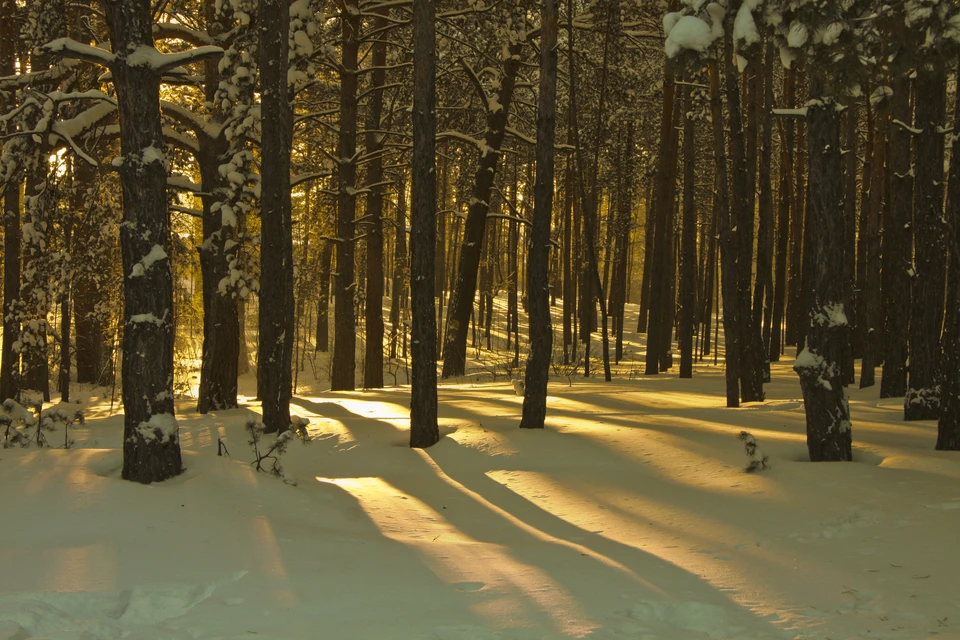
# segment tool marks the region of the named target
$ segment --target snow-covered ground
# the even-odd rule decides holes
[[[851,390],[855,463],[807,463],[799,385],[788,360],[775,365],[767,402],[725,409],[722,367],[699,365],[693,380],[678,380],[675,373],[645,378],[623,373],[643,368],[634,359],[613,382],[562,376],[551,381],[547,430],[519,431],[521,402],[508,379],[440,385],[441,443],[426,451],[407,449],[408,387],[347,393],[308,389],[294,400],[294,412],[311,420],[312,444],[293,444],[282,462],[297,486],[252,470],[243,424],[252,400],[243,409],[199,416],[185,399],[178,406],[186,473],[174,480],[146,487],[119,479],[122,415],[109,413],[109,399],[90,395],[83,402],[89,423],[74,432],[75,449],[0,449],[0,640],[249,638],[347,640],[733,639],[960,638],[960,455],[934,451],[935,423],[903,423],[900,400],[877,401],[877,389]],[[769,457],[769,469],[748,475],[740,429],[749,430]],[[217,457],[218,438],[228,445],[230,456]]]

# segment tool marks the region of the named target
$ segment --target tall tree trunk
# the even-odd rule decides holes
[[[72,320],[71,307],[72,281],[63,282],[63,289],[60,302],[60,354],[59,389],[62,402],[70,402],[70,380],[72,343],[71,338],[71,324]],[[65,220],[63,224],[64,230],[64,249],[69,254],[72,250],[72,223]]]
[[[358,112],[357,101],[358,56],[360,41],[361,17],[357,0],[344,0],[341,13],[342,69],[340,76],[340,118],[337,155],[338,159],[338,180],[336,262],[334,313],[334,340],[331,379],[331,390],[353,390],[355,386],[356,332],[355,304],[356,290],[354,258],[355,252],[356,182],[357,166],[356,153]]]
[[[652,287],[652,275],[653,249],[655,236],[656,214],[655,198],[656,192],[656,179],[649,181],[645,210],[646,218],[644,228],[644,252],[641,281],[641,288],[637,330],[638,334],[648,332],[649,321],[649,300]]]
[[[955,136],[952,146],[946,214],[947,227],[949,231],[948,246],[949,263],[946,314],[942,339],[941,386],[940,409],[936,449],[942,450],[960,451],[960,376],[956,372],[960,371],[960,144]],[[960,131],[960,98],[955,100],[954,132]],[[960,68],[956,74],[960,80]]]
[[[126,58],[143,47],[153,51],[151,8],[149,0],[119,0],[106,5],[111,42],[116,59],[111,65],[118,104],[122,161],[119,168],[123,195],[124,219],[120,232],[124,288],[123,377],[124,429],[122,478],[143,483],[160,481],[179,475],[182,469],[177,420],[174,416],[173,387],[173,285],[168,252],[169,230],[166,203],[166,172],[159,102],[160,75],[148,65],[129,65]]]
[[[510,57],[504,61],[503,77],[496,98],[500,108],[487,110],[484,140],[485,145],[474,180],[473,194],[464,226],[464,236],[461,248],[456,282],[451,295],[447,315],[447,327],[444,338],[442,374],[444,378],[463,375],[465,371],[467,334],[477,286],[477,276],[483,245],[486,218],[489,208],[491,193],[506,127],[517,75],[522,61],[522,43],[515,43],[508,46]],[[484,92],[482,98],[486,103],[489,99]]]
[[[435,6],[433,0],[414,0],[413,11],[414,84],[413,91],[413,153],[411,239],[411,290],[413,318],[411,341],[412,364],[411,413],[410,446],[420,448],[432,447],[440,438],[437,420],[436,325],[435,301],[433,297],[436,235],[435,84]]]
[[[383,86],[385,82],[386,42],[379,38],[373,44],[371,62],[374,68],[371,77],[373,93],[370,100],[367,122],[366,153],[371,156],[367,169],[367,180],[369,192],[366,199],[367,236],[366,243],[366,292],[365,323],[366,333],[364,379],[364,388],[383,388],[384,349],[383,344],[384,328],[382,306],[384,291],[383,248],[383,171],[381,121],[383,102]],[[379,16],[372,24],[375,31],[386,27],[386,20]],[[388,10],[382,9],[381,14]]]
[[[262,100],[261,173],[261,283],[259,297],[259,335],[258,370],[260,374],[263,422],[268,432],[285,432],[290,426],[289,405],[292,393],[292,346],[295,334],[294,313],[292,228],[291,221],[290,157],[293,133],[293,112],[288,93],[288,38],[290,13],[287,0],[260,0],[261,34],[276,34],[272,37],[260,38],[260,79]]]
[[[669,250],[671,229],[670,222],[673,207],[677,157],[677,135],[675,125],[675,100],[676,88],[673,67],[669,60],[665,61],[658,159],[654,189],[653,233],[648,242],[651,247],[649,270],[650,291],[648,300],[647,339],[645,363],[645,375],[655,375],[660,372],[664,354],[670,347],[663,344],[665,338],[669,342],[669,333],[663,330],[664,325],[673,324],[666,318],[673,310],[667,308],[670,276],[666,270],[671,268],[672,256]]]
[[[892,125],[889,131],[889,201],[883,212],[883,236],[881,284],[883,323],[883,358],[880,398],[901,397],[906,393],[907,371],[907,339],[911,305],[910,274],[913,270],[911,255],[913,186],[914,180],[911,158],[911,134],[900,125]],[[909,124],[913,122],[910,95],[910,80],[903,75],[893,79],[890,112],[891,120]]]
[[[790,234],[790,215],[793,198],[792,188],[794,183],[792,179],[795,138],[795,122],[791,117],[780,128],[781,140],[780,151],[777,241],[772,328],[768,357],[771,362],[779,361],[783,344],[787,286],[787,262]],[[794,96],[794,71],[790,69],[784,72],[783,81],[784,105],[792,109]]]
[[[549,288],[548,271],[549,265],[551,220],[554,186],[554,148],[556,117],[557,53],[558,18],[555,0],[543,0],[541,17],[540,70],[536,152],[537,156],[533,215],[527,271],[528,319],[530,342],[530,350],[525,373],[525,390],[520,428],[542,428],[545,420],[549,371],[553,337],[549,303]]]
[[[327,352],[329,348],[329,313],[330,279],[332,267],[333,247],[329,241],[324,243],[321,249],[319,273],[319,287],[317,317],[315,341],[315,350],[322,352]]]
[[[791,206],[790,254],[789,258],[788,297],[784,345],[798,345],[807,320],[806,315],[807,310],[803,303],[801,295],[803,271],[803,251],[806,190],[806,123],[801,120],[796,123],[797,136],[796,137],[793,179],[793,199]],[[788,70],[794,80],[791,93],[795,95],[805,71],[802,57],[795,65],[795,70]],[[787,105],[792,106],[796,104],[795,96]]]
[[[20,176],[18,172],[6,185],[2,193],[4,202],[3,215],[4,238],[3,287],[3,326],[2,349],[0,353],[0,401],[18,396],[19,388],[20,354],[13,346],[20,333],[20,325],[16,315],[16,310],[20,287],[20,256],[21,244],[20,221]],[[17,35],[14,22],[17,6],[16,0],[1,0],[0,5],[0,75],[10,76],[15,73]],[[13,98],[9,97],[0,104],[5,114],[14,106]],[[4,133],[9,133],[12,125],[8,123],[5,130],[0,129]]]
[[[231,409],[238,407],[237,398],[240,334],[236,292],[220,287],[220,283],[230,276],[230,247],[234,244],[234,225],[223,224],[222,202],[220,207],[214,208],[214,203],[223,198],[224,179],[220,172],[220,166],[228,152],[228,144],[225,137],[213,138],[199,134],[200,148],[198,155],[203,189],[203,242],[200,248],[204,320],[203,325],[203,346],[197,409],[201,414],[213,410]]]
[[[823,96],[821,70],[812,70],[809,87],[810,105],[807,118],[811,184],[808,223],[810,227],[810,270],[806,281],[810,289],[804,297],[809,303],[808,317],[810,324],[806,333],[804,350],[798,355],[794,368],[799,375],[806,413],[807,444],[811,461],[847,461],[852,460],[850,412],[839,365],[849,329],[844,311],[842,274],[844,266],[842,198],[843,188],[840,149],[840,115],[832,98]]]
[[[573,160],[567,155],[564,182],[564,197],[562,265],[563,273],[563,364],[569,364],[571,359],[571,349],[574,345],[573,334],[573,319],[576,312],[576,278],[572,265],[574,257],[573,248],[573,238],[575,234],[573,228],[573,210],[575,201]],[[572,132],[568,129],[568,144],[572,144]],[[572,357],[575,361],[575,352]]]
[[[611,294],[613,302],[611,312],[616,321],[615,340],[615,361],[619,362],[623,357],[623,329],[628,281],[628,269],[633,193],[633,182],[634,164],[633,160],[634,136],[634,122],[628,123],[621,166],[622,182],[617,202],[617,210],[615,226],[614,284]]]
[[[695,200],[695,127],[693,97],[693,87],[687,83],[683,88],[684,108],[683,163],[684,170],[683,185],[682,234],[680,256],[680,313],[678,346],[680,354],[679,378],[691,378],[693,367],[693,341],[696,295],[696,231],[697,216]]]
[[[764,106],[762,110],[761,147],[758,206],[759,218],[757,241],[756,287],[754,291],[753,314],[753,322],[756,327],[761,327],[761,338],[763,366],[763,382],[770,382],[770,352],[773,297],[773,259],[775,224],[773,208],[772,179],[772,137],[773,79],[774,51],[772,41],[768,38],[764,59],[762,83],[764,94]]]
[[[763,401],[763,357],[760,339],[760,328],[753,323],[751,304],[752,258],[754,215],[751,205],[749,162],[745,141],[738,77],[732,42],[733,20],[741,2],[734,0],[729,8],[724,43],[725,77],[731,144],[731,160],[733,167],[731,208],[735,222],[735,234],[738,251],[737,267],[740,343],[741,354],[740,365],[740,384],[741,402]]]
[[[402,323],[402,310],[406,303],[405,292],[407,267],[406,234],[406,185],[405,178],[402,173],[397,182],[397,197],[394,248],[394,266],[391,289],[391,308],[390,313],[391,335],[390,358],[398,358],[398,347],[401,342],[405,342],[405,329]]]
[[[870,180],[869,201],[866,207],[861,207],[862,231],[860,242],[863,247],[863,275],[859,289],[859,303],[856,310],[856,320],[861,330],[861,368],[860,389],[875,385],[875,370],[880,354],[882,329],[880,307],[880,273],[876,266],[882,264],[880,252],[880,213],[886,205],[885,200],[887,175],[886,164],[886,154],[889,107],[888,101],[884,100],[875,109],[873,145],[869,175],[864,174],[864,180]]]
[[[914,269],[914,301],[910,308],[910,368],[904,407],[904,420],[937,419],[939,415],[940,339],[943,325],[945,276],[944,179],[944,138],[946,99],[946,70],[942,61],[918,66],[916,84],[916,127],[922,131],[916,137],[914,211],[915,246]]]
[[[716,204],[719,221],[723,324],[725,340],[725,383],[727,407],[738,407],[740,402],[739,386],[740,352],[739,310],[737,280],[737,251],[728,192],[728,172],[723,117],[722,98],[720,87],[719,61],[713,61],[710,65],[711,114],[717,182]]]

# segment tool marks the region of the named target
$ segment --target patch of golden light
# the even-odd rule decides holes
[[[261,571],[266,577],[267,584],[273,596],[278,604],[290,607],[299,605],[300,601],[291,587],[277,538],[268,519],[263,516],[258,516],[251,521],[252,536],[258,543],[257,561]]]
[[[768,593],[764,585],[765,576],[771,571],[785,571],[791,566],[790,559],[766,547],[756,547],[749,533],[692,511],[613,488],[579,487],[560,482],[544,473],[528,471],[490,471],[487,476],[547,512],[585,531],[653,555],[705,580],[719,590],[730,593],[735,602],[756,611],[770,612],[782,609],[788,603],[778,601],[776,594]],[[734,557],[738,550],[750,548],[749,556]]]
[[[535,611],[545,614],[559,632],[576,637],[586,636],[601,625],[593,621],[571,595],[548,574],[536,566],[519,561],[506,546],[480,541],[462,532],[442,515],[430,506],[379,477],[341,478],[316,477],[318,481],[336,485],[351,494],[383,534],[414,549],[428,568],[443,581],[453,586],[464,583],[477,583],[478,589],[471,592],[476,601],[470,607],[496,627],[522,627],[528,625],[527,618]],[[424,452],[416,450],[446,480],[465,491],[470,492],[446,476]]]
[[[884,458],[878,466],[882,468],[897,469],[922,472],[940,475],[955,480],[960,480],[960,466],[955,459],[945,458],[932,459],[928,457],[901,455],[891,455]]]
[[[306,397],[302,399],[311,403],[322,406],[327,405],[337,405],[343,409],[360,417],[381,420],[392,418],[409,418],[409,407],[396,403],[379,401],[360,397],[352,398]],[[304,417],[308,417],[310,410],[304,407]],[[322,412],[312,414],[320,417],[324,417]],[[296,399],[292,402],[296,404]],[[298,408],[302,406],[298,404]]]
[[[500,389],[496,394],[460,399],[445,399],[441,397],[445,406],[453,407],[472,416],[502,418],[519,418],[522,411],[522,397],[516,396],[511,386],[509,391]]]
[[[49,552],[47,559],[55,569],[49,577],[45,589],[49,591],[68,592],[111,590],[116,589],[117,579],[117,563],[116,550],[105,544],[100,543],[84,546],[55,549]]]
[[[456,427],[455,431],[444,436],[463,446],[494,456],[507,456],[517,454],[519,451],[504,434],[497,431],[484,428],[481,424],[471,421],[441,421],[441,428],[448,425]]]

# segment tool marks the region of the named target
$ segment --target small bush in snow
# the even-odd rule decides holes
[[[42,432],[50,432],[54,431],[59,427],[63,427],[64,431],[64,449],[69,449],[75,442],[69,438],[69,429],[74,426],[84,424],[85,420],[83,413],[78,409],[72,414],[62,409],[55,409],[51,408],[41,413],[40,421],[37,430],[38,445],[42,446],[39,441],[41,437],[46,444],[46,439]]]
[[[286,451],[288,445],[294,438],[298,438],[305,444],[309,442],[307,427],[309,420],[296,416],[292,416],[290,429],[280,434],[269,448],[261,452],[261,441],[265,433],[266,426],[252,413],[247,416],[245,427],[250,437],[249,444],[253,450],[255,457],[253,464],[258,472],[268,472],[290,484],[295,484],[293,478],[285,474],[279,459]],[[268,466],[267,460],[271,461]]]
[[[738,439],[744,442],[745,451],[749,459],[749,461],[744,471],[748,473],[766,469],[767,467],[768,457],[762,449],[757,444],[755,437],[747,431],[741,431],[738,436]]]
[[[3,448],[10,448],[15,446],[28,447],[31,441],[31,436],[27,430],[36,424],[36,419],[31,412],[12,399],[6,399],[3,403],[0,412],[0,427],[3,431]]]

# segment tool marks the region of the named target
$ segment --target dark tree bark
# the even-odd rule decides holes
[[[610,295],[611,302],[610,307],[615,323],[615,361],[619,362],[623,357],[623,329],[628,281],[628,269],[633,193],[633,182],[634,164],[633,160],[634,136],[634,122],[628,122],[619,174],[621,183],[618,190],[616,216],[613,222],[615,249],[613,264],[613,282]]]
[[[655,235],[656,215],[655,197],[656,193],[656,180],[650,180],[647,195],[645,208],[646,218],[644,228],[644,252],[641,281],[641,288],[637,332],[642,333],[648,332],[649,318],[649,302],[652,285],[652,272],[653,249]]]
[[[268,432],[285,432],[290,426],[289,405],[292,393],[292,347],[295,334],[293,279],[293,258],[291,216],[290,160],[293,132],[293,112],[288,93],[288,38],[275,35],[289,33],[289,10],[287,0],[260,0],[261,34],[276,34],[260,39],[260,79],[262,100],[261,173],[261,283],[259,295],[259,336],[258,369],[260,374],[263,422]]]
[[[804,297],[809,303],[808,317],[810,324],[806,333],[804,350],[798,355],[794,368],[799,375],[805,406],[808,448],[811,461],[848,461],[852,459],[850,414],[840,368],[840,362],[849,329],[844,311],[842,274],[843,270],[843,188],[840,149],[840,114],[833,99],[823,95],[820,70],[812,70],[809,91],[811,100],[807,118],[811,184],[809,210],[811,269],[806,280],[810,289]]]
[[[20,353],[12,348],[20,333],[20,326],[15,313],[20,289],[20,255],[21,245],[20,222],[20,190],[21,178],[18,174],[6,184],[2,193],[4,202],[3,215],[4,239],[3,331],[0,367],[0,400],[18,397],[19,387]],[[16,0],[1,0],[0,5],[0,75],[10,76],[15,73],[17,35],[15,29]],[[13,107],[13,98],[0,101],[4,114]],[[0,128],[4,133],[10,132]]]
[[[770,382],[770,351],[773,298],[773,260],[775,223],[773,207],[772,180],[772,140],[773,74],[774,54],[773,43],[768,39],[764,59],[762,82],[764,90],[764,107],[762,111],[760,170],[758,174],[759,184],[758,206],[759,222],[757,241],[756,285],[754,290],[753,307],[753,322],[756,327],[761,327],[761,337],[763,365],[763,382]]]
[[[910,288],[912,227],[911,229],[914,174],[911,170],[911,134],[901,126],[895,125],[889,129],[889,201],[883,212],[883,236],[881,284],[883,323],[883,358],[880,398],[901,397],[906,394],[907,370],[907,341],[911,294]],[[893,79],[890,110],[891,122],[897,120],[908,125],[913,121],[910,97],[910,80],[903,75]]]
[[[402,174],[397,181],[397,198],[394,246],[394,266],[391,289],[391,299],[390,322],[391,326],[390,357],[397,358],[399,343],[405,344],[405,329],[402,323],[402,310],[405,306],[406,302],[405,292],[407,268],[406,231],[406,184],[405,179]]]
[[[683,179],[684,188],[683,195],[682,230],[680,257],[680,310],[678,346],[680,354],[679,378],[691,378],[693,367],[693,339],[696,297],[696,226],[697,218],[695,198],[695,124],[692,86],[688,84],[683,88],[684,105],[683,166],[684,170]]]
[[[485,152],[481,155],[473,186],[473,195],[464,226],[464,235],[459,258],[456,283],[451,294],[447,315],[447,326],[444,337],[442,374],[444,378],[463,375],[465,371],[467,333],[477,287],[477,275],[484,242],[485,223],[490,204],[491,191],[495,177],[517,75],[522,61],[522,42],[509,45],[510,58],[504,62],[503,75],[497,97],[500,109],[487,109],[485,138]],[[486,104],[489,100],[481,87],[481,101]]]
[[[72,340],[71,335],[71,326],[72,322],[71,305],[72,282],[65,282],[60,301],[60,367],[58,384],[62,402],[70,402],[70,381]],[[63,224],[64,229],[64,250],[69,253],[72,249],[72,223],[66,219]]]
[[[783,344],[783,325],[785,316],[787,284],[787,262],[790,234],[790,215],[793,198],[792,187],[793,162],[795,147],[795,122],[791,117],[780,127],[780,141],[779,191],[776,256],[772,327],[768,357],[771,362],[779,362]],[[784,71],[783,84],[784,106],[792,109],[794,98],[794,70]]]
[[[960,368],[960,161],[952,161],[950,167],[947,200],[946,218],[949,235],[948,239],[949,259],[946,314],[942,339],[941,395],[936,448],[940,450],[960,451],[960,375],[956,375]],[[960,98],[955,101],[954,126],[954,132],[960,131]],[[951,159],[960,159],[960,145],[954,137]]]
[[[860,212],[862,222],[860,243],[863,255],[860,261],[863,271],[862,276],[859,280],[859,303],[856,309],[856,321],[861,334],[861,366],[860,389],[875,385],[875,370],[880,356],[882,328],[880,309],[880,273],[876,267],[882,263],[880,252],[880,216],[885,204],[886,184],[886,143],[888,127],[889,104],[885,99],[875,110],[873,129],[873,149],[870,153],[871,164],[868,175],[864,173],[864,180],[869,182],[869,200]],[[850,136],[856,135],[854,130]]]
[[[554,150],[556,113],[558,13],[555,0],[543,0],[541,10],[541,27],[539,97],[537,118],[536,173],[533,216],[527,270],[528,319],[530,342],[530,350],[525,373],[525,390],[520,428],[543,428],[546,412],[547,392],[553,337],[549,300],[549,268],[551,220],[554,186]]]
[[[411,297],[413,316],[411,339],[412,371],[410,447],[425,448],[436,444],[440,438],[437,420],[436,317],[433,291],[436,224],[435,93],[435,6],[433,0],[413,0],[413,48],[414,52],[412,209],[410,246],[411,252]]]
[[[944,312],[945,231],[943,218],[944,176],[944,135],[946,100],[946,71],[941,60],[918,66],[916,81],[916,128],[921,130],[916,139],[914,167],[915,173],[914,212],[915,248],[913,285],[914,299],[910,307],[909,352],[910,363],[909,376],[904,405],[904,420],[938,419],[939,413],[940,344]]]
[[[710,63],[710,87],[714,150],[717,180],[716,204],[719,221],[723,324],[725,339],[725,375],[727,407],[738,407],[740,402],[739,386],[740,350],[739,312],[736,263],[737,259],[736,239],[732,229],[731,211],[728,189],[728,172],[720,86],[719,61]]]
[[[670,347],[662,343],[669,340],[669,332],[662,331],[664,324],[670,324],[666,317],[673,312],[667,308],[670,275],[667,270],[672,268],[672,256],[668,246],[672,230],[670,223],[671,213],[673,209],[677,158],[677,137],[675,125],[675,109],[676,89],[673,66],[666,60],[665,65],[660,130],[658,161],[654,186],[653,235],[648,240],[651,249],[649,269],[649,286],[645,375],[655,375],[660,372],[664,354]]]
[[[806,315],[807,310],[803,303],[801,296],[803,269],[803,251],[806,190],[806,123],[801,120],[796,123],[797,134],[796,139],[793,178],[793,199],[791,206],[790,253],[789,258],[788,297],[784,345],[798,345],[807,320]],[[805,72],[803,58],[796,62],[795,68],[787,71],[793,78],[792,94],[796,93]],[[793,107],[796,103],[795,98],[790,100],[789,105]]]
[[[334,340],[331,379],[331,390],[353,390],[355,386],[356,332],[355,301],[356,288],[355,277],[355,234],[357,161],[356,153],[358,111],[357,88],[357,76],[361,21],[358,0],[344,0],[341,11],[342,65],[340,76],[340,117],[337,154],[338,162],[338,178],[336,263],[334,311]]]
[[[211,138],[198,131],[200,146],[198,157],[203,188],[203,242],[200,251],[204,316],[203,329],[203,348],[197,410],[202,414],[210,411],[236,408],[240,334],[237,300],[232,291],[220,290],[219,283],[230,275],[228,243],[233,243],[234,227],[223,224],[221,210],[212,211],[214,202],[223,197],[221,189],[224,181],[219,169],[228,150],[228,144],[225,137]]]
[[[122,160],[119,170],[123,194],[124,219],[120,234],[124,279],[123,385],[124,425],[122,478],[143,483],[160,481],[179,475],[182,469],[177,421],[174,416],[173,389],[173,285],[167,250],[169,229],[166,202],[166,172],[159,102],[160,73],[147,65],[128,65],[127,57],[141,47],[153,51],[151,8],[149,0],[115,0],[106,4],[111,43],[117,59],[110,66],[117,92]]]
[[[741,2],[734,0],[729,8],[724,42],[725,84],[727,98],[731,148],[731,160],[733,167],[731,209],[735,223],[734,232],[738,250],[737,267],[740,343],[740,384],[741,402],[763,401],[763,357],[759,326],[755,325],[752,320],[751,297],[754,213],[751,206],[750,177],[740,98],[740,90],[732,40],[733,20]]]
[[[573,210],[576,199],[574,193],[574,176],[573,161],[568,154],[566,161],[564,181],[563,246],[562,250],[563,288],[563,361],[565,365],[571,362],[571,354],[575,361],[574,331],[573,326],[576,311],[576,287],[577,281],[573,265],[575,255],[573,249],[573,239],[575,235]],[[572,145],[572,133],[568,128],[567,143]]]
[[[383,86],[385,82],[386,41],[378,38],[372,46],[371,64],[375,67],[371,74],[372,89],[367,120],[366,153],[371,156],[367,170],[367,180],[369,192],[366,199],[366,221],[368,225],[366,243],[366,288],[365,327],[366,331],[364,381],[364,388],[383,388],[384,351],[383,346],[384,327],[382,308],[384,289],[383,254],[383,171],[381,123],[383,104]],[[387,22],[382,18],[376,18],[373,24],[375,31],[384,28]]]
[[[330,242],[325,242],[321,249],[319,275],[319,287],[317,317],[315,341],[315,350],[322,352],[327,352],[329,348],[329,312],[330,278],[332,265],[333,247]]]

